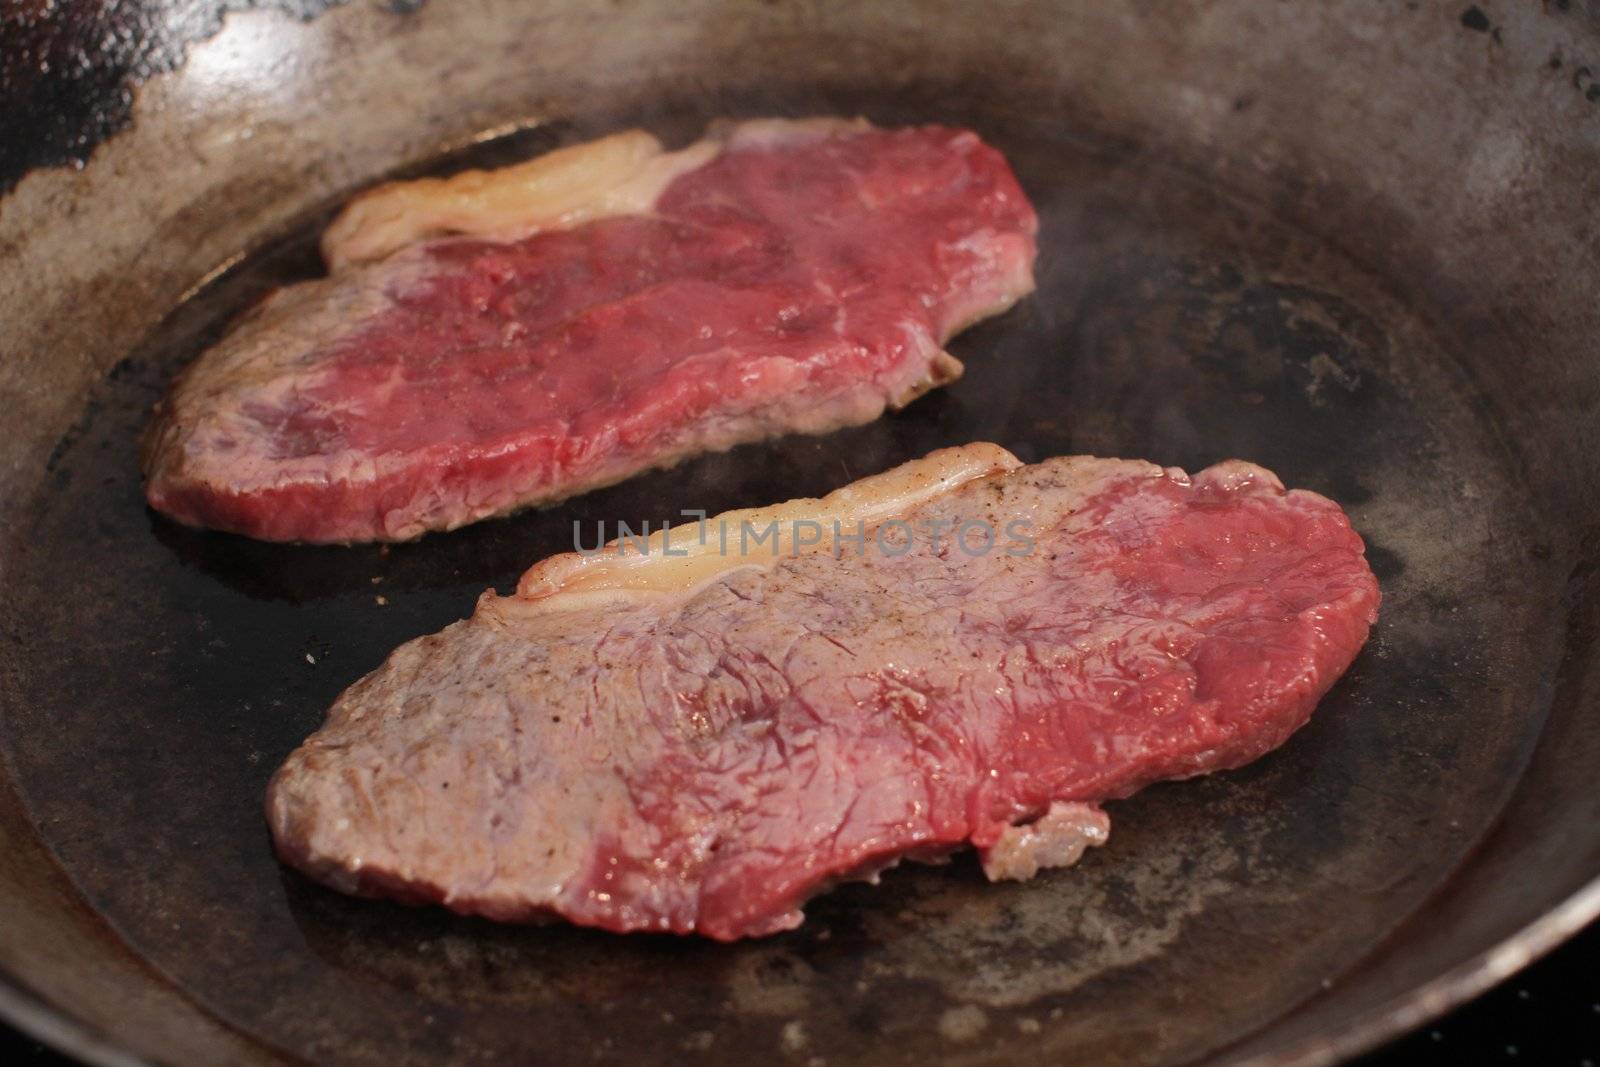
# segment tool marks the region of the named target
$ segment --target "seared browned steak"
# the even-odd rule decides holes
[[[406,645],[338,700],[324,725],[274,776],[267,804],[281,857],[331,886],[509,920],[552,914],[605,929],[697,932],[720,940],[767,934],[798,925],[806,897],[840,879],[975,844],[992,877],[1026,877],[1106,839],[1100,803],[1160,781],[1241,765],[1285,741],[1354,658],[1375,618],[1380,596],[1360,540],[1337,505],[1308,491],[1286,492],[1269,471],[1232,461],[1193,476],[1137,461],[1062,458],[1027,467],[991,444],[936,453],[818,500],[725,517],[642,554],[556,557],[529,570],[515,596],[483,595],[472,618]],[[784,538],[774,559],[770,540],[739,553],[741,535],[775,519]]]

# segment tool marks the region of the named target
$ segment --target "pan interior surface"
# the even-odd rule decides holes
[[[13,539],[12,617],[32,619],[0,739],[22,805],[68,879],[134,953],[266,1057],[369,1064],[634,1061],[883,1063],[1065,1061],[1158,1065],[1193,1062],[1280,1018],[1358,964],[1449,878],[1501,811],[1539,739],[1561,646],[1554,615],[1568,567],[1540,521],[1520,464],[1448,339],[1385,280],[1281,216],[1272,203],[1145,148],[932,80],[891,90],[702,92],[620,110],[583,110],[434,159],[430,171],[499,162],[638,123],[681,143],[718,114],[862,113],[879,122],[968,123],[1007,153],[1042,216],[1038,294],[952,343],[966,377],[871,425],[819,438],[794,437],[689,462],[561,505],[390,548],[273,546],[179,528],[144,509],[137,470],[137,436],[171,376],[271,287],[316,274],[315,239],[333,204],[301,218],[194,294],[94,387],[78,422],[56,446]],[[1025,885],[988,885],[969,856],[942,868],[908,867],[814,900],[800,931],[735,946],[551,926],[509,927],[335,895],[278,866],[260,812],[266,779],[339,693],[399,644],[464,616],[485,586],[508,590],[526,565],[572,546],[574,525],[675,518],[680,508],[727,509],[816,494],[950,443],[991,439],[1029,461],[1065,454],[1138,457],[1189,468],[1246,457],[1343,504],[1366,539],[1386,600],[1370,645],[1304,730],[1279,751],[1238,772],[1156,787],[1113,805],[1110,846]]]

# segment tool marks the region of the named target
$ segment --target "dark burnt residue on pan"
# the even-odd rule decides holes
[[[181,66],[191,45],[215,35],[230,12],[255,9],[277,10],[307,21],[345,0],[229,0],[213,4],[196,4],[187,0],[116,0],[103,4],[62,3],[57,0],[14,0],[0,22],[0,146],[0,196],[9,191],[32,169],[67,164],[82,166],[99,143],[125,126],[131,118],[135,88],[154,75]],[[399,16],[420,8],[422,0],[394,0],[382,6]]]

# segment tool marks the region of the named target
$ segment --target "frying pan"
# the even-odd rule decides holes
[[[1582,2],[1066,3],[362,2],[13,4],[6,15],[0,120],[0,387],[7,431],[0,445],[0,1013],[93,1063],[402,1064],[519,1062],[1325,1064],[1370,1046],[1500,979],[1600,912],[1600,654],[1600,360],[1600,6]],[[1387,601],[1371,645],[1307,727],[1279,752],[1240,772],[1158,787],[1112,806],[1113,842],[1077,866],[1020,886],[986,886],[973,862],[900,871],[815,901],[800,931],[745,945],[485,923],[337,896],[275,864],[259,809],[266,778],[339,692],[401,642],[466,614],[476,593],[570,543],[572,523],[660,518],[815,494],[941,445],[986,438],[1032,458],[1085,451],[1194,467],[1240,455],[1343,502],[1368,540]],[[552,508],[388,549],[273,546],[177,528],[143,509],[136,437],[171,374],[270,287],[315,273],[314,235],[343,197],[377,179],[503,161],[632,124],[684,141],[711,116],[810,113],[970,124],[1008,153],[1043,217],[1039,294],[954,344],[968,377],[868,427],[714,455]]]

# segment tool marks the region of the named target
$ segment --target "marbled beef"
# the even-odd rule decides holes
[[[281,857],[331,886],[510,921],[552,915],[607,929],[694,932],[720,939],[763,935],[798,925],[804,900],[838,880],[975,844],[991,877],[1026,877],[1106,839],[1102,804],[1156,781],[1240,766],[1284,742],[1357,655],[1375,618],[1380,596],[1360,539],[1336,504],[1307,491],[1286,492],[1271,472],[1235,461],[1189,476],[1148,463],[1075,457],[1025,466],[992,444],[935,453],[824,498],[730,516],[622,556],[557,556],[529,570],[514,596],[483,595],[472,618],[410,643],[340,697],[322,728],[275,774],[267,803]],[[739,530],[776,520],[788,539],[740,551]]]
[[[691,455],[788,432],[819,432],[868,421],[959,375],[961,367],[940,345],[967,324],[1002,311],[1033,288],[1035,214],[1002,156],[968,131],[936,127],[887,130],[840,120],[755,120],[716,130],[706,140],[671,154],[639,130],[566,149],[516,167],[382,187],[354,201],[323,240],[332,275],[277,292],[183,374],[161,405],[146,441],[145,466],[149,504],[180,521],[279,541],[402,540],[579,493]]]

